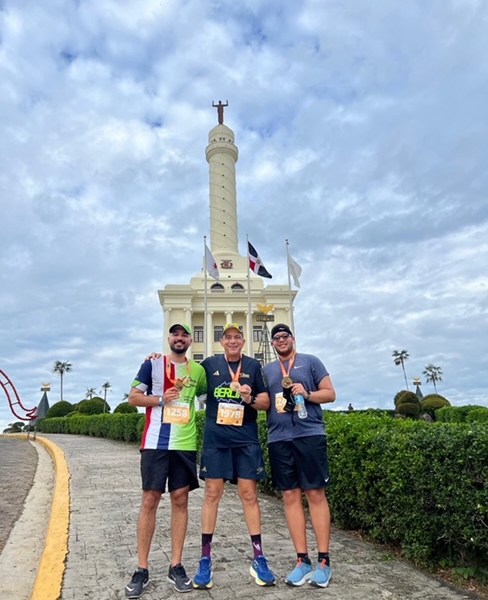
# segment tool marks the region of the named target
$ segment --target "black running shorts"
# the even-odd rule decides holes
[[[256,443],[252,443],[245,446],[228,448],[208,448],[203,450],[202,455],[200,469],[200,479],[223,479],[235,484],[238,478],[254,480],[261,480],[266,478],[266,475],[262,453],[260,445]]]
[[[143,449],[141,452],[141,460],[140,464],[142,481],[142,489],[145,491],[155,490],[154,491],[166,492],[166,483],[170,492],[189,486],[189,489],[192,490],[199,487],[197,475],[196,461],[197,455],[196,451],[161,450],[155,449]]]
[[[291,441],[280,441],[269,444],[269,453],[273,484],[275,488],[282,491],[296,489],[309,490],[325,488],[330,483],[330,479],[327,452],[327,444],[325,435],[297,438]]]

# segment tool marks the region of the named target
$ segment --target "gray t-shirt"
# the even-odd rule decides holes
[[[296,438],[318,435],[324,435],[325,431],[323,419],[323,412],[320,404],[304,401],[309,415],[304,419],[300,419],[296,412],[278,412],[277,407],[277,398],[279,406],[279,395],[283,392],[282,384],[283,374],[278,360],[264,366],[264,372],[268,382],[271,401],[271,405],[268,414],[268,443],[280,441],[289,441]],[[305,389],[309,391],[316,391],[323,378],[329,375],[322,361],[313,355],[297,353],[293,367],[289,375],[294,382],[303,384]],[[288,367],[286,360],[283,366]]]

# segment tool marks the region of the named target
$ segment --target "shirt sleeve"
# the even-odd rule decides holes
[[[151,386],[152,378],[152,366],[151,361],[146,361],[142,363],[136,376],[134,380],[131,385],[131,387],[136,388],[146,393]]]

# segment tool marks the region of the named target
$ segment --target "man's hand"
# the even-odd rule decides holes
[[[153,360],[158,359],[162,357],[162,355],[161,353],[153,352],[143,360],[145,362],[149,360]]]

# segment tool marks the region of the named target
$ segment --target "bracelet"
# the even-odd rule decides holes
[[[251,398],[250,405],[254,405],[256,403],[256,399],[253,395]]]
[[[310,401],[311,399],[311,391],[307,391],[307,396],[305,398],[306,401]]]

